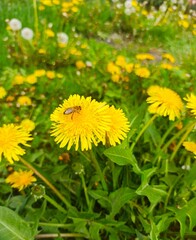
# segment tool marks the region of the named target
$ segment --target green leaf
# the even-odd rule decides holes
[[[153,187],[147,184],[142,186],[141,186],[137,189],[136,193],[139,195],[143,195],[147,197],[151,203],[151,204],[156,205],[162,198],[162,197],[167,195],[167,194],[164,190],[157,188],[153,186]]]
[[[1,235],[0,239],[2,240],[6,240],[10,239],[15,240],[29,240],[34,239],[34,237],[32,233],[32,229],[30,227],[27,222],[25,222],[22,218],[17,215],[17,213],[6,207],[0,206],[0,229]]]
[[[113,162],[121,166],[127,165],[131,165],[133,166],[133,170],[135,173],[140,174],[141,172],[140,168],[139,167],[135,158],[135,157],[130,149],[125,149],[120,145],[118,146],[112,147],[104,151],[104,154]]]
[[[111,201],[112,209],[110,214],[109,217],[113,218],[127,202],[132,199],[136,196],[135,191],[130,189],[131,188],[125,187],[123,188],[121,188],[110,194],[109,198]]]

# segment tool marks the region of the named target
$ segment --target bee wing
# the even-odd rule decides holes
[[[69,114],[73,113],[73,108],[69,108],[65,110],[64,113],[65,114]]]

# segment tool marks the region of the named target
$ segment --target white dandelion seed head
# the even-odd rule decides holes
[[[23,28],[21,31],[21,36],[26,40],[32,40],[32,39],[34,35],[34,31],[33,33],[32,29],[25,27],[27,28]]]
[[[69,38],[67,34],[63,32],[59,32],[61,33],[57,33],[57,39],[58,43],[63,43],[64,44],[68,43]]]
[[[9,25],[11,29],[11,30],[16,31],[20,30],[22,28],[22,24],[21,21],[15,18],[14,18],[9,21]]]

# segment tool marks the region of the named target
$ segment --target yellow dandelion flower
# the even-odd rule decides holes
[[[18,103],[21,107],[21,104],[23,106],[27,106],[32,105],[32,103],[31,99],[27,96],[20,96],[17,100],[17,105]]]
[[[142,67],[135,69],[135,74],[140,77],[143,78],[148,78],[150,76],[150,72],[147,68],[143,67]]]
[[[29,75],[28,75],[25,80],[25,82],[30,83],[28,84],[33,84],[37,82],[37,77],[33,74]]]
[[[183,143],[183,145],[187,151],[189,151],[195,154],[196,156],[196,143],[194,142],[189,142],[187,141]]]
[[[111,80],[114,82],[119,82],[120,80],[120,75],[116,74],[114,74],[111,76]]]
[[[120,68],[113,63],[114,62],[109,62],[107,66],[107,71],[112,74],[120,74],[121,72]]]
[[[167,59],[172,63],[173,63],[175,62],[175,58],[170,54],[168,53],[166,53],[161,56],[166,59]]]
[[[191,94],[186,96],[184,99],[184,100],[188,102],[187,103],[186,107],[190,109],[191,109],[191,113],[196,116],[196,94],[195,96],[192,92]]]
[[[156,58],[154,56],[148,53],[144,53],[142,54],[138,54],[136,55],[136,59],[141,60],[153,60]]]
[[[132,63],[128,63],[125,65],[125,69],[127,73],[131,73],[133,70],[134,64]]]
[[[179,26],[181,26],[186,29],[189,27],[189,22],[185,20],[179,20],[178,23]]]
[[[16,75],[13,80],[13,85],[20,85],[24,83],[25,77],[21,75]]]
[[[0,99],[4,98],[6,96],[7,92],[4,87],[0,87]]]
[[[121,109],[116,109],[112,106],[108,109],[108,113],[111,117],[110,131],[106,131],[106,139],[109,143],[110,145],[115,146],[116,144],[120,144],[121,140],[125,139],[126,135],[127,137],[127,133],[129,130],[130,124],[128,120],[125,116],[125,115]],[[104,141],[103,143],[105,143]]]
[[[47,37],[51,38],[55,36],[55,34],[51,29],[47,29],[46,28],[45,33],[47,36]]]
[[[32,120],[28,119],[24,119],[21,123],[20,126],[28,132],[30,132],[35,129],[35,124]]]
[[[37,77],[40,77],[45,76],[46,72],[44,69],[38,69],[34,71],[34,75]]]
[[[3,127],[0,127],[0,162],[3,154],[6,159],[12,164],[14,161],[18,161],[20,156],[25,154],[25,150],[20,147],[19,144],[21,144],[25,146],[29,146],[26,142],[32,139],[27,131],[25,131],[19,126],[15,126],[12,124],[6,124],[8,125],[3,125]]]
[[[148,109],[150,113],[159,114],[157,115],[164,116],[169,116],[169,120],[175,120],[175,117],[179,118],[180,116],[180,112],[181,112],[183,108],[183,104],[181,99],[179,95],[171,89],[157,86],[151,86],[147,91],[147,92],[150,97],[147,98],[147,103],[151,104]]]
[[[164,69],[170,70],[174,68],[174,66],[168,63],[163,63],[159,66]]]
[[[67,145],[68,151],[74,144],[77,151],[80,146],[82,151],[85,150],[91,149],[93,144],[97,145],[99,141],[104,142],[105,134],[106,131],[110,130],[110,126],[111,120],[106,110],[110,107],[104,103],[98,102],[95,100],[91,100],[91,97],[85,98],[76,94],[72,95],[59,106],[51,115],[51,119],[53,122],[51,135],[55,137],[55,142],[60,143],[60,147],[62,148]]]
[[[127,63],[125,57],[120,55],[118,56],[117,57],[117,58],[115,62],[116,65],[121,67],[124,68],[125,67]]]
[[[54,79],[56,75],[55,72],[56,71],[46,71],[46,76],[50,79]]]
[[[25,188],[30,185],[34,182],[36,181],[36,179],[33,175],[33,172],[31,171],[23,171],[20,169],[19,171],[15,171],[7,177],[5,181],[7,181],[5,182],[11,184],[12,188],[16,188],[20,190],[19,191],[23,190]]]
[[[39,55],[40,54],[44,54],[42,55],[46,54],[46,50],[41,48],[41,49],[38,50]]]
[[[85,68],[86,66],[86,65],[82,60],[78,60],[78,62],[77,60],[75,64],[77,68],[78,69],[80,69],[78,70]]]

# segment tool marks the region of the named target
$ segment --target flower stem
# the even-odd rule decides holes
[[[33,0],[34,15],[34,22],[35,34],[36,42],[38,39],[39,34],[38,27],[38,18],[37,9],[37,5],[36,0]]]
[[[90,156],[96,170],[97,170],[98,174],[99,174],[103,189],[106,191],[108,191],[108,188],[104,178],[103,172],[102,171],[97,160],[91,150],[90,152]]]
[[[130,148],[132,152],[133,150],[133,149],[140,138],[145,131],[154,120],[158,115],[156,115],[156,114],[152,116],[149,120],[143,127],[137,136],[135,141],[132,143],[131,147]]]
[[[175,148],[175,149],[171,156],[170,160],[172,161],[174,158],[178,150],[184,141],[192,130],[195,125],[195,122],[194,122],[190,124],[189,123],[187,131],[185,133],[182,137],[181,139]]]
[[[58,190],[55,186],[48,181],[38,170],[25,160],[24,159],[20,157],[20,161],[27,167],[33,171],[48,187],[60,198],[58,199],[61,199],[68,209],[69,208],[73,206],[65,199],[65,198]]]
[[[47,195],[45,193],[44,197],[48,202],[54,206],[60,211],[65,214],[67,213],[65,209],[54,200]]]
[[[81,175],[80,173],[80,178],[81,178],[84,191],[87,205],[89,209],[90,203],[89,199],[86,185],[83,173]]]

